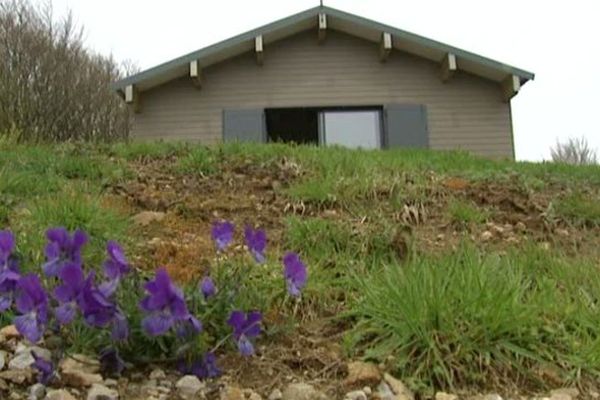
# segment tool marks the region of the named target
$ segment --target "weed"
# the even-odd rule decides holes
[[[210,174],[216,171],[217,166],[216,165],[217,162],[215,153],[208,148],[203,146],[198,146],[193,149],[184,157],[180,158],[176,166],[176,170],[182,173],[186,173],[204,175]]]
[[[471,202],[454,198],[449,202],[447,211],[452,222],[459,227],[466,227],[473,224],[479,224],[485,222],[489,215],[486,211],[481,209]]]
[[[591,227],[596,226],[600,226],[600,199],[594,199],[581,193],[574,193],[566,196],[559,200],[555,205],[555,211],[557,215],[578,226],[586,226]]]

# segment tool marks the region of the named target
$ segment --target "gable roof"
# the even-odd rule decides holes
[[[455,54],[459,69],[493,81],[501,82],[510,75],[518,76],[521,84],[534,79],[533,73],[430,39],[371,20],[326,6],[318,6],[290,16],[174,59],[121,80],[113,84],[113,90],[122,91],[129,85],[135,85],[138,90],[146,90],[182,76],[189,74],[189,63],[196,60],[203,68],[254,49],[256,36],[262,35],[265,45],[307,30],[317,28],[319,14],[327,14],[327,29],[339,31],[377,43],[381,40],[382,33],[386,32],[392,35],[394,49],[406,52],[440,63],[448,53]]]

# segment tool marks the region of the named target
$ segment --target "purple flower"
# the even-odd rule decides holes
[[[216,245],[218,251],[222,251],[232,242],[234,230],[234,226],[231,222],[225,221],[223,222],[215,222],[212,227],[211,234],[214,241]]]
[[[76,230],[71,237],[68,231],[62,227],[49,229],[46,233],[48,243],[45,248],[46,262],[42,267],[45,274],[49,277],[53,277],[57,276],[61,269],[68,263],[81,264],[81,251],[83,246],[87,243],[88,239],[87,234],[80,230]]]
[[[149,336],[159,336],[164,334],[178,324],[178,332],[182,334],[188,329],[197,333],[202,329],[201,323],[189,313],[182,290],[174,285],[164,268],[159,268],[156,272],[155,279],[146,283],[144,287],[149,294],[140,302],[140,308],[148,314],[142,321],[142,327]]]
[[[297,253],[289,252],[283,257],[284,269],[284,275],[287,285],[288,292],[291,296],[296,297],[300,296],[302,288],[306,285],[307,277],[307,268],[302,262]]]
[[[104,375],[114,375],[118,376],[122,373],[125,368],[125,364],[119,354],[117,349],[110,347],[102,350],[99,354],[101,370]]]
[[[254,347],[250,339],[258,336],[261,332],[260,324],[262,319],[261,313],[257,311],[253,311],[246,314],[242,311],[233,311],[230,316],[227,322],[233,329],[233,335],[239,350],[242,355],[247,356],[254,354]]]
[[[257,229],[255,231],[252,227],[248,226],[245,229],[245,239],[246,243],[256,262],[260,264],[264,263],[265,259],[265,251],[267,240],[265,231]]]
[[[72,322],[76,315],[78,302],[86,283],[83,274],[82,266],[73,263],[64,265],[57,276],[62,280],[62,284],[58,285],[54,290],[54,297],[59,302],[59,306],[55,310],[55,316],[57,320],[62,326]]]
[[[20,279],[17,285],[18,294],[15,301],[17,310],[21,315],[14,318],[14,322],[17,329],[25,338],[34,343],[39,341],[42,337],[48,321],[48,297],[39,279],[36,275],[31,274],[25,276]]]
[[[20,277],[18,269],[18,264],[16,260],[13,256],[13,252],[15,247],[15,242],[14,235],[8,231],[0,231],[0,313],[11,307],[13,301],[15,289]]]
[[[38,382],[47,385],[55,378],[55,372],[53,364],[49,361],[40,356],[37,355],[35,351],[32,351],[31,354],[34,359],[33,367],[37,370],[38,374]]]
[[[216,356],[211,352],[207,352],[201,359],[195,360],[190,363],[184,360],[180,360],[178,364],[178,369],[181,373],[186,375],[191,374],[196,376],[201,379],[206,379],[218,377],[221,373],[220,369],[216,366]]]
[[[204,277],[200,285],[200,289],[205,299],[208,299],[216,294],[217,290],[212,279],[211,278],[207,276],[208,277]]]
[[[120,245],[114,241],[108,241],[107,246],[107,252],[109,257],[104,263],[104,272],[108,279],[112,280],[119,279],[123,276],[129,272],[129,264]]]

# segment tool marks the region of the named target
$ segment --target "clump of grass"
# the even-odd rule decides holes
[[[480,208],[472,202],[454,198],[448,204],[447,212],[449,217],[454,224],[460,227],[466,227],[475,224],[480,224],[486,221],[489,216],[489,211]]]
[[[587,226],[589,227],[600,226],[600,198],[593,199],[580,193],[574,193],[561,198],[555,205],[555,211],[557,215],[578,226]]]
[[[181,156],[187,154],[189,150],[189,146],[187,143],[175,142],[144,141],[142,142],[118,143],[113,145],[110,149],[109,152],[114,154],[129,161],[139,161],[143,159],[158,159],[173,156]]]
[[[204,146],[196,146],[185,157],[180,158],[175,168],[177,172],[193,174],[206,175],[213,173],[217,170],[217,158],[215,152],[209,148]]]
[[[561,377],[568,384],[586,374],[600,373],[600,326],[597,322],[600,317],[600,277],[597,266],[584,260],[568,260],[532,247],[513,252],[505,256],[482,253],[469,245],[452,254],[415,258],[403,266],[392,264],[369,274],[355,274],[355,286],[360,297],[349,313],[357,322],[345,344],[355,351],[359,348],[367,358],[383,361],[393,356],[392,368],[402,377],[411,377],[413,385],[441,388],[452,388],[486,384],[499,379],[544,388],[544,378],[538,371],[547,368],[565,372]]]

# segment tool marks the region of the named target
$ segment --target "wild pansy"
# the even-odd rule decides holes
[[[32,343],[38,342],[42,337],[48,322],[48,297],[38,277],[32,273],[21,278],[17,284],[17,294],[15,302],[17,311],[22,314],[14,318],[14,323],[19,333]]]
[[[247,314],[242,311],[233,311],[230,316],[227,322],[233,329],[233,335],[239,350],[242,355],[247,356],[254,354],[254,347],[250,339],[251,339],[257,336],[261,333],[261,329],[260,325],[262,318],[261,312],[256,311],[252,311]]]
[[[305,285],[307,280],[307,271],[306,267],[302,262],[297,254],[293,252],[289,252],[283,257],[284,269],[284,277],[286,281],[288,293],[293,297],[299,297],[302,289]]]
[[[122,277],[128,273],[130,269],[129,264],[120,245],[114,241],[109,241],[106,248],[108,256],[108,258],[103,265],[104,273],[108,280],[100,285],[100,289],[106,297],[110,296],[115,292]]]
[[[245,240],[249,250],[253,256],[256,262],[260,264],[264,263],[265,259],[265,251],[267,240],[266,234],[264,230],[257,229],[255,230],[250,226],[246,226],[245,231]]]
[[[95,274],[92,270],[85,280],[78,299],[78,304],[86,323],[90,326],[98,328],[105,328],[111,325],[112,331],[112,338],[115,340],[125,340],[128,335],[128,327],[127,320],[117,305],[94,284]]]
[[[73,321],[76,315],[78,302],[80,301],[80,296],[85,285],[84,273],[80,264],[71,263],[63,266],[58,275],[62,283],[54,288],[54,296],[60,305],[55,310],[55,316],[58,322],[62,325],[66,325]]]
[[[36,352],[32,350],[31,354],[34,359],[33,368],[37,370],[38,374],[37,373],[38,382],[44,385],[48,385],[55,377],[55,370],[52,362],[36,354]]]
[[[81,253],[82,247],[88,242],[88,237],[86,233],[80,230],[76,230],[72,236],[64,227],[49,229],[46,233],[48,243],[45,248],[46,263],[42,267],[46,276],[51,277],[56,277],[61,269],[68,263],[81,264]]]
[[[216,364],[216,357],[213,352],[208,352],[200,359],[195,360],[190,363],[183,359],[179,361],[177,366],[179,371],[183,374],[186,375],[192,374],[201,379],[206,379],[213,378],[217,377],[221,375],[221,371]]]
[[[206,300],[215,295],[217,291],[216,287],[213,281],[209,276],[203,278],[200,285],[200,290]]]
[[[164,334],[174,327],[178,328],[178,333],[183,334],[190,330],[198,334],[202,328],[201,323],[189,313],[182,290],[173,284],[168,274],[164,268],[159,268],[156,272],[155,279],[146,283],[144,287],[148,294],[140,303],[140,308],[148,314],[142,321],[142,326],[145,332],[150,336],[159,336]]]
[[[125,364],[122,358],[121,358],[117,349],[112,347],[103,349],[99,354],[99,357],[101,370],[103,374],[120,376],[125,368]]]
[[[215,222],[212,227],[211,232],[212,238],[216,245],[218,251],[223,251],[231,242],[233,238],[234,230],[234,225],[230,222],[224,221],[222,222]]]
[[[13,300],[15,288],[20,278],[17,260],[13,257],[13,253],[15,246],[15,242],[14,235],[9,231],[0,231],[0,312],[4,311],[11,307]]]

